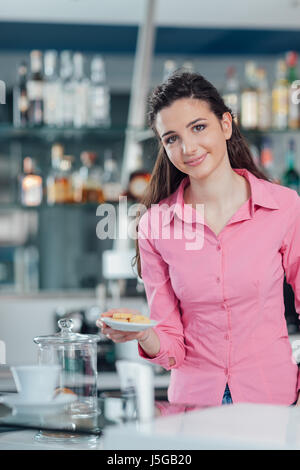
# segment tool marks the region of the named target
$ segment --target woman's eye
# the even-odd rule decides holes
[[[175,135],[173,135],[171,136],[166,139],[166,143],[169,144],[171,144],[175,142],[177,138],[177,136]]]
[[[195,131],[198,132],[204,130],[206,126],[202,124],[199,124],[193,127],[194,132]]]

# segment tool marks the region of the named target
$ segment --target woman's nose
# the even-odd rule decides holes
[[[195,143],[190,140],[182,140],[182,150],[185,155],[191,155],[195,154],[197,150],[197,146],[196,143]]]

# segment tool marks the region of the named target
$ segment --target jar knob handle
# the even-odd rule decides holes
[[[58,325],[61,330],[61,334],[67,334],[71,333],[74,326],[74,323],[72,319],[64,318],[63,318],[58,321]]]

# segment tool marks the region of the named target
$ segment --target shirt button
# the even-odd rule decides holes
[[[225,302],[223,304],[222,302],[222,306],[225,310],[227,306]]]
[[[227,375],[228,375],[228,368],[225,368],[224,370],[224,374]]]
[[[217,246],[217,250],[220,251],[221,249],[221,245],[219,243]]]
[[[229,335],[227,334],[224,336],[225,340],[229,340]]]
[[[220,283],[221,280],[220,277],[217,277],[216,280],[217,283]]]

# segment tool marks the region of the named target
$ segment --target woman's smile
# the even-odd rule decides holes
[[[209,153],[206,153],[198,157],[191,159],[188,160],[184,162],[186,164],[184,165],[192,166],[196,166],[202,163],[206,158],[208,154]]]

